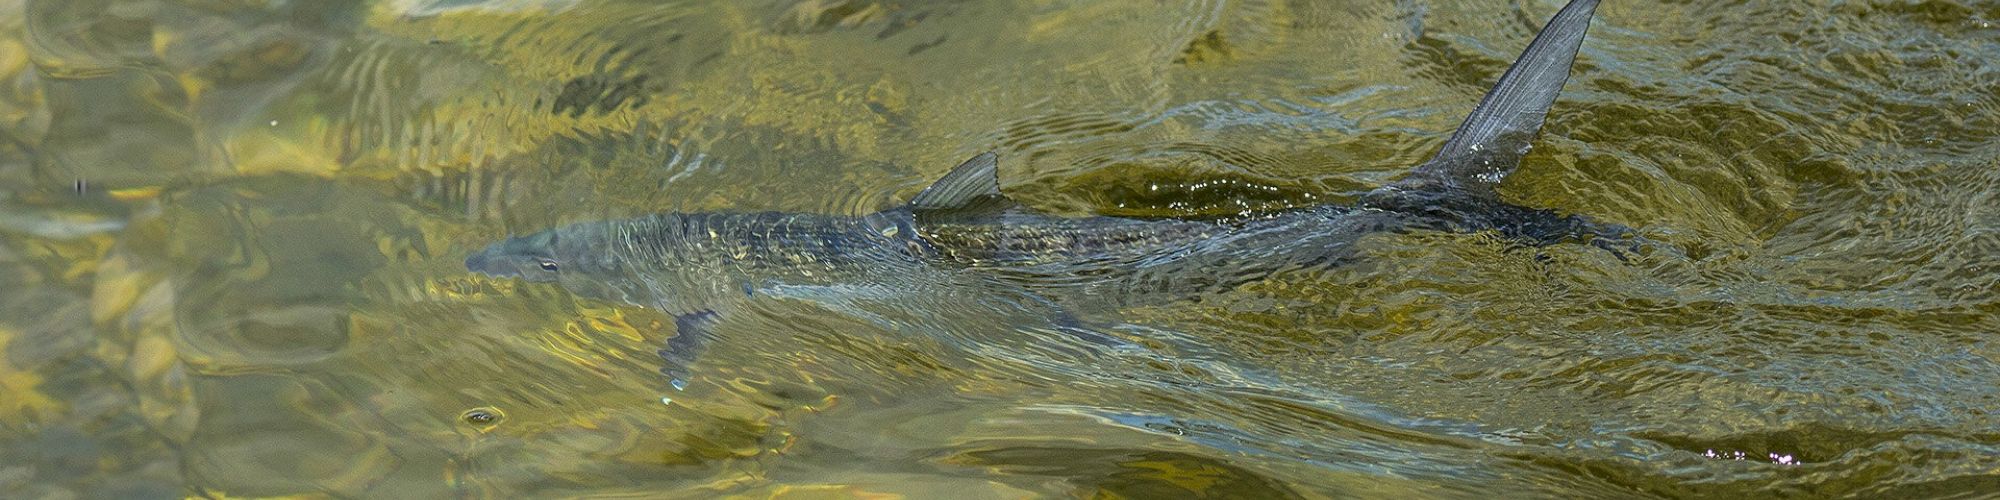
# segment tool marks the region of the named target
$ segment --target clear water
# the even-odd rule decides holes
[[[1338,201],[1394,178],[1435,149],[1560,2],[1188,0],[1141,2],[841,0],[676,2],[571,0],[0,0],[0,496],[29,498],[226,496],[437,497],[605,496],[1272,497],[1974,496],[2000,487],[2000,12],[1991,1],[1606,2],[1536,151],[1502,189],[1507,200],[1627,224],[1676,248],[1621,259],[1586,245],[1519,248],[1490,235],[1388,234],[1365,238],[1356,264],[1282,274],[1221,293],[1091,315],[1092,328],[1149,343],[1148,352],[1102,352],[1051,331],[1032,300],[888,300],[866,285],[795,290],[726,320],[686,392],[666,387],[655,352],[675,330],[658,312],[464,272],[463,256],[493,239],[571,222],[665,211],[775,210],[855,215],[896,204],[977,151],[999,150],[1005,189],[1035,208],[1071,215],[1205,216]]]

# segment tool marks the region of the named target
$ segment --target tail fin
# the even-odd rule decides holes
[[[1583,41],[1598,0],[1573,0],[1552,18],[1523,53],[1498,81],[1435,156],[1389,187],[1396,190],[1446,190],[1491,197],[1500,181],[1516,169],[1543,123],[1545,116],[1568,78],[1575,55]]]

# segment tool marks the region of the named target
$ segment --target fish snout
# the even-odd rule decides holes
[[[496,257],[492,248],[487,248],[473,253],[466,258],[464,263],[467,270],[493,277],[510,277],[517,276],[521,273],[506,264],[505,260]]]

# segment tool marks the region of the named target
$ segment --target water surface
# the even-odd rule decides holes
[[[1020,297],[894,301],[866,285],[797,290],[728,318],[685,392],[667,387],[656,351],[675,330],[660,312],[464,272],[464,255],[496,238],[571,222],[667,211],[772,210],[855,215],[897,204],[975,152],[999,151],[1004,189],[1027,204],[1054,213],[1208,217],[1353,199],[1432,153],[1561,2],[1189,0],[1146,2],[839,0],[746,1],[474,0],[300,1],[0,0],[0,492],[26,498],[227,496],[470,497],[667,495],[1279,497],[1948,496],[2000,490],[2000,44],[2000,7],[1977,1],[1606,2],[1534,153],[1501,190],[1506,200],[1626,224],[1671,247],[1628,259],[1581,244],[1526,249],[1490,235],[1384,234],[1363,239],[1356,264],[1294,272],[1181,301],[1087,311],[1087,326],[1148,347],[1107,352],[1050,329],[1045,305]]]

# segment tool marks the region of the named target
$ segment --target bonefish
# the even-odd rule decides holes
[[[1491,232],[1536,245],[1566,241],[1615,242],[1630,237],[1626,227],[1501,202],[1495,188],[1519,166],[1567,78],[1598,0],[1573,0],[1554,16],[1434,156],[1397,181],[1364,194],[1352,205],[1319,205],[1209,219],[1050,216],[1014,201],[999,190],[997,154],[985,153],[964,162],[905,204],[860,216],[777,212],[672,213],[573,224],[495,243],[466,258],[467,269],[493,276],[558,283],[574,293],[659,308],[676,316],[679,331],[664,352],[678,387],[688,365],[714,335],[713,324],[743,301],[773,289],[864,283],[892,287],[914,283],[903,276],[976,276],[970,282],[1014,283],[1033,293],[1171,297],[1239,285],[1285,269],[1336,265],[1353,256],[1353,242],[1370,234],[1391,231]],[[924,280],[922,286],[954,286],[967,280]]]

